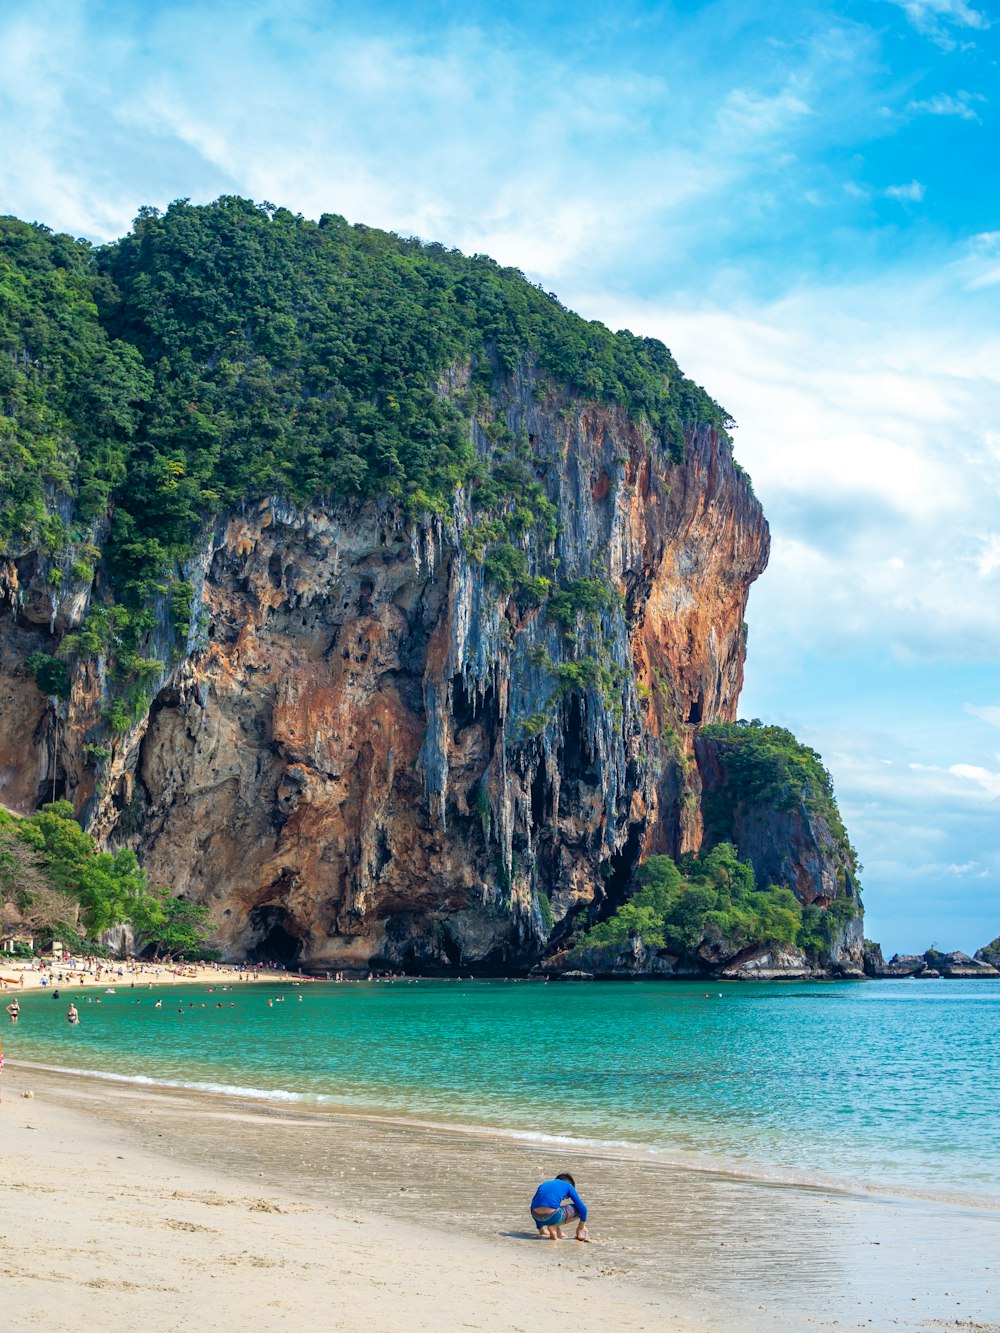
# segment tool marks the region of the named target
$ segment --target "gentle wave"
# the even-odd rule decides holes
[[[291,1103],[331,1100],[319,1094],[313,1095],[282,1089],[263,1089],[223,1083],[161,1079],[145,1075],[126,1075],[109,1071],[68,1067],[16,1060],[12,1060],[8,1063],[13,1067],[118,1083],[203,1092],[223,1096],[248,1098],[255,1100],[271,1100]]]
[[[818,1172],[800,1173],[758,1162],[744,1163],[700,1153],[687,1153],[635,1141],[533,1131],[492,1124],[434,1120],[379,1111],[376,1107],[353,1108],[334,1096],[212,1082],[163,1079],[141,1074],[127,1075],[110,1071],[67,1067],[13,1059],[9,1064],[22,1069],[130,1085],[202,1093],[218,1097],[293,1105],[322,1107],[326,1113],[353,1120],[473,1137],[497,1137],[508,1141],[540,1145],[564,1154],[574,1153],[656,1161],[657,1166],[686,1173],[712,1175],[735,1181],[853,1196],[931,1202],[991,1212],[1000,1211],[1000,1201],[959,1191],[934,1191],[900,1186],[890,1182],[860,1182]]]

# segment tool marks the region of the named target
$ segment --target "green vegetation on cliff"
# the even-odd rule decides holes
[[[670,857],[651,855],[638,871],[640,889],[608,918],[576,939],[577,946],[624,945],[636,937],[649,947],[669,949],[683,955],[695,953],[699,947],[721,945],[733,953],[753,943],[798,944],[803,925],[802,907],[789,889],[772,886],[758,891],[751,866],[739,860],[735,847],[724,842],[702,857],[686,860],[681,870]]]
[[[789,810],[799,807],[824,821],[843,862],[853,875],[858,871],[857,854],[851,844],[837,806],[831,778],[818,753],[802,743],[787,729],[756,720],[709,724],[700,729],[700,737],[720,742],[725,770],[725,784],[704,792],[702,804],[707,842],[735,841],[734,824],[742,807],[752,806]]]
[[[206,938],[207,909],[173,898],[161,889],[150,887],[134,853],[126,848],[114,854],[97,850],[94,840],[75,821],[69,801],[59,801],[45,805],[33,815],[21,820],[0,809],[0,905],[14,909],[10,920],[19,922],[21,930],[43,944],[57,938],[74,948],[84,947],[109,929],[124,922],[132,925],[141,946],[168,953],[196,953]]]
[[[111,337],[101,321],[98,304],[118,300],[113,286],[98,271],[92,250],[85,244],[9,218],[0,218],[0,551],[17,552],[37,542],[45,555],[59,552],[72,538],[83,541],[83,531],[73,532],[73,522],[86,523],[104,512],[111,493],[125,482],[134,440],[141,421],[141,404],[150,397],[153,382],[137,347]]]
[[[207,206],[176,202],[162,215],[144,208],[126,238],[100,249],[13,219],[0,219],[0,542],[14,554],[39,542],[49,555],[92,537],[85,527],[114,510],[105,550],[120,590],[135,606],[147,601],[159,575],[191,550],[194,534],[205,519],[248,497],[279,493],[298,503],[332,493],[397,497],[414,509],[442,507],[474,464],[469,423],[497,380],[530,358],[554,382],[647,420],[667,450],[679,457],[686,425],[729,425],[723,410],[681,374],[666,346],[577,317],[511,268],[325,215],[316,223],[282,209],[227,196]],[[453,367],[470,367],[468,388],[450,392],[444,382]]]
[[[856,901],[838,897],[827,908],[801,904],[790,889],[773,885],[758,890],[751,865],[739,859],[735,846],[723,842],[699,857],[684,858],[679,866],[668,856],[652,855],[638,870],[639,890],[608,918],[574,937],[574,948],[608,945],[623,946],[636,938],[646,946],[688,956],[703,950],[734,954],[752,945],[794,945],[817,960],[826,953],[836,932],[857,913]]]

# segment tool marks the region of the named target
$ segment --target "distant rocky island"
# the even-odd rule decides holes
[[[581,319],[511,268],[325,215],[317,221],[230,196],[210,205],[144,209],[124,239],[99,249],[13,218],[0,220],[0,436],[6,472],[0,507],[0,711],[1,891],[7,917],[76,946],[114,929],[135,948],[209,948],[226,958],[275,959],[310,971],[571,972],[659,976],[861,976],[876,966],[865,949],[857,862],[820,757],[782,728],[736,720],[747,642],[747,591],[768,562],[769,530],[748,478],[733,458],[727,413],[681,373],[665,345]]]
[[[956,978],[971,978],[1000,976],[1000,938],[977,951],[973,957],[959,951],[947,952],[931,949],[920,955],[895,955],[887,961],[883,959],[881,946],[866,942],[864,953],[864,969],[866,975],[877,978],[941,977]]]

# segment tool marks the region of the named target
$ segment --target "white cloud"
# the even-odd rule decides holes
[[[939,116],[949,116],[977,122],[981,119],[972,102],[984,103],[988,100],[982,95],[961,91],[955,96],[944,94],[938,94],[924,100],[911,101],[906,108],[909,113],[921,113]]]
[[[902,184],[886,187],[883,192],[886,197],[903,202],[922,202],[925,196],[925,186],[920,182],[914,180],[906,184]]]
[[[990,576],[1000,568],[1000,533],[986,533],[981,539],[981,550],[977,562],[977,566],[980,576],[985,578]]]
[[[963,266],[966,287],[973,291],[1000,283],[1000,231],[990,231],[973,236],[968,244],[967,253]]]
[[[1000,706],[980,706],[966,705],[966,712],[986,722],[992,726],[1000,727]]]
[[[952,34],[953,29],[984,31],[991,26],[989,18],[964,0],[888,0],[902,10],[914,28],[946,50],[952,50],[959,44]]]
[[[970,783],[991,801],[1000,799],[1000,772],[993,771],[977,765],[961,764],[951,765],[948,771],[956,777]]]
[[[903,657],[954,656],[963,660],[1000,659],[1000,449],[989,427],[1000,419],[1000,321],[955,289],[955,269],[947,266],[933,277],[889,276],[856,289],[804,288],[782,301],[755,306],[683,308],[587,299],[585,312],[664,338],[687,372],[710,389],[741,424],[736,433],[736,455],[749,472],[773,526],[771,565],[751,596],[754,652],[786,653],[789,642],[835,656],[874,645]]]

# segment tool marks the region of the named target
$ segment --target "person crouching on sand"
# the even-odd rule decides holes
[[[574,1178],[569,1173],[562,1173],[553,1179],[543,1182],[537,1189],[530,1205],[532,1218],[541,1237],[554,1240],[562,1239],[561,1225],[578,1218],[575,1240],[588,1241],[586,1222],[589,1209],[576,1191]]]

